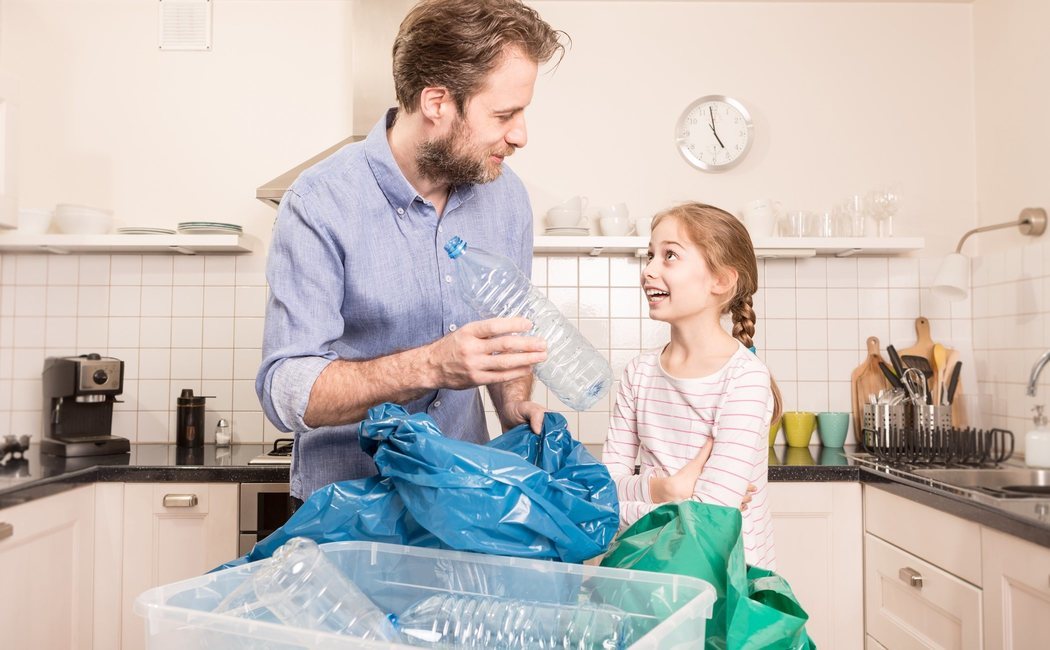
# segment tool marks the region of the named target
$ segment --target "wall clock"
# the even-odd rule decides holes
[[[679,117],[675,131],[675,141],[680,152],[687,162],[704,172],[720,172],[734,167],[746,157],[753,140],[753,124],[749,113],[742,103],[735,99],[722,95],[708,95],[699,98],[690,104]]]

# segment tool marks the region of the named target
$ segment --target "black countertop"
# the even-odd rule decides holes
[[[209,444],[198,450],[183,449],[170,444],[132,444],[130,454],[74,458],[61,458],[42,454],[34,443],[21,459],[9,458],[0,462],[0,509],[94,482],[288,482],[290,468],[286,465],[249,465],[247,461],[269,450],[269,444],[238,444],[220,448]],[[797,449],[778,446],[769,450],[769,481],[858,481],[861,469],[847,458],[842,449],[824,449],[818,446]],[[587,449],[600,458],[601,446],[588,444]]]
[[[35,443],[20,460],[10,457],[0,461],[0,509],[20,504],[95,482],[186,482],[286,483],[289,479],[289,465],[249,465],[248,461],[270,450],[270,444],[236,444],[222,449],[209,444],[198,450],[181,449],[172,444],[132,444],[130,454],[65,459],[41,454]],[[854,459],[856,449],[851,446],[841,449],[819,447],[793,448],[779,445],[769,449],[769,481],[774,482],[864,482],[954,515],[997,529],[1050,548],[1050,509],[1036,503],[1050,504],[1050,499],[1005,501],[997,504],[984,503],[939,489],[906,472],[886,473]],[[600,445],[587,444],[587,449],[600,457]]]

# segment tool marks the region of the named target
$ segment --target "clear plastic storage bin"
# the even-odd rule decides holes
[[[514,599],[563,608],[584,617],[589,610],[615,608],[623,611],[628,631],[626,648],[639,649],[701,648],[716,595],[713,586],[702,580],[684,576],[366,542],[341,542],[320,545],[327,557],[384,612],[398,616],[426,598],[444,595]],[[230,648],[273,649],[310,648],[410,648],[419,647],[372,641],[281,625],[265,608],[251,619],[211,612],[264,563],[258,562],[147,590],[135,600],[134,611],[146,619],[146,647],[150,649]]]

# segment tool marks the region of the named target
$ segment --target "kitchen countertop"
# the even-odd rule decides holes
[[[23,459],[10,458],[0,464],[0,509],[67,490],[80,485],[99,482],[287,482],[290,478],[288,465],[247,465],[249,460],[269,450],[271,445],[253,444],[235,444],[222,449],[209,444],[198,450],[183,449],[171,444],[132,444],[130,454],[74,458],[60,458],[40,453],[38,444],[33,443]],[[861,469],[846,457],[842,449],[823,449],[818,446],[797,449],[778,446],[770,449],[769,481],[858,481]],[[601,445],[586,445],[595,457],[600,457]]]
[[[8,458],[0,463],[0,509],[16,505],[96,482],[198,482],[283,483],[289,480],[289,465],[248,465],[249,460],[269,450],[270,444],[236,444],[221,449],[209,444],[198,450],[181,449],[171,444],[132,444],[130,454],[99,457],[61,458],[40,454],[38,444],[34,443],[21,459]],[[1050,519],[1034,501],[1050,504],[1050,500],[1014,500],[993,505],[939,490],[906,473],[886,473],[854,459],[854,446],[837,449],[820,447],[794,448],[779,445],[769,449],[769,481],[774,482],[819,482],[840,481],[869,483],[915,501],[1050,548]],[[586,444],[587,448],[598,458],[601,452],[601,445]]]

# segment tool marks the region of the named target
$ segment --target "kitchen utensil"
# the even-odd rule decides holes
[[[936,343],[933,348],[932,354],[934,373],[934,391],[933,404],[940,405],[944,403],[943,389],[944,387],[944,379],[947,368],[946,364],[947,358],[947,352],[943,345]]]
[[[926,381],[926,393],[928,396],[932,395],[932,389],[930,380],[934,377],[934,372],[929,360],[925,357],[909,354],[902,357],[904,364],[907,368],[913,368],[921,372]]]
[[[902,377],[905,370],[905,366],[899,354],[894,346],[891,343],[886,349],[893,368],[898,377]]]
[[[880,362],[885,363],[881,357],[879,339],[873,336],[867,339],[867,354],[864,360],[854,370],[851,375],[851,400],[854,423],[854,435],[856,440],[860,442],[860,434],[863,428],[863,407],[868,401],[868,396],[876,394],[881,390],[889,388],[889,383],[879,367]]]
[[[955,395],[958,385],[961,368],[962,363],[957,361],[952,368],[947,390],[947,404],[954,404]]]
[[[904,388],[899,379],[885,363],[879,362],[879,367],[885,377],[893,388]]]

